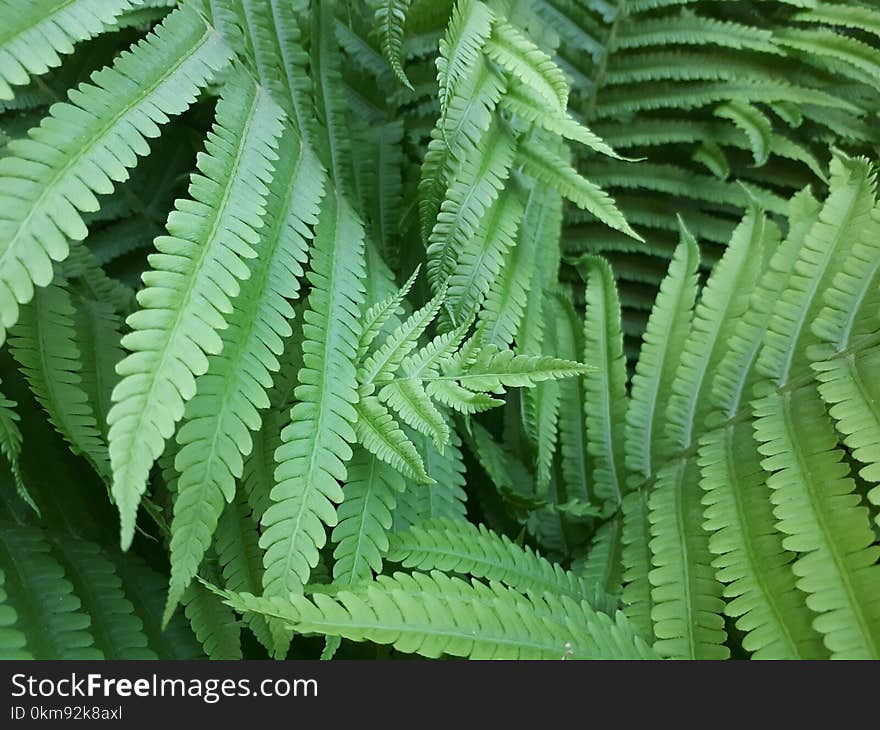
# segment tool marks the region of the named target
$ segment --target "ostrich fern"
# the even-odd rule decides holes
[[[876,185],[880,13],[860,0],[618,0],[321,0],[70,0],[0,1],[0,172],[0,483],[0,655],[9,659],[370,656],[373,644],[430,657],[589,659],[880,658],[880,213]]]

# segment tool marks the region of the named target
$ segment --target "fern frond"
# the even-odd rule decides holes
[[[5,524],[0,532],[0,569],[4,572],[7,601],[17,616],[16,629],[26,637],[28,650],[35,659],[102,659],[104,654],[94,645],[94,639],[89,629],[90,621],[65,574],[62,567],[52,554],[44,533],[39,529]]]
[[[880,565],[867,510],[861,503],[836,440],[833,426],[813,383],[795,390],[785,386],[808,366],[805,349],[818,340],[806,323],[816,318],[824,303],[817,293],[829,288],[870,217],[874,204],[874,180],[867,162],[837,157],[832,162],[831,191],[816,222],[806,235],[784,294],[775,304],[757,366],[766,380],[755,385],[754,428],[772,496],[778,529],[785,534],[782,546],[802,554],[793,564],[798,587],[807,594],[807,605],[818,615],[814,622],[833,658],[877,657],[880,650]]]
[[[403,68],[404,33],[407,13],[412,0],[380,0],[376,5],[374,22],[378,33],[383,54],[397,77],[408,89],[413,88]]]
[[[308,276],[312,288],[304,318],[303,364],[295,392],[298,402],[292,407],[290,421],[281,433],[282,443],[276,453],[275,485],[270,495],[272,504],[263,515],[260,545],[265,551],[264,592],[268,595],[284,595],[303,588],[326,540],[325,525],[333,526],[338,522],[333,505],[344,500],[338,481],[346,480],[345,464],[351,457],[358,398],[355,359],[361,330],[359,309],[364,301],[364,233],[362,225],[346,201],[328,192],[318,221]]]
[[[561,220],[561,198],[536,184],[529,192],[516,243],[511,249],[504,265],[494,279],[478,316],[484,342],[502,347],[513,343],[525,312],[529,295],[531,280],[539,250],[549,239],[557,237]]]
[[[656,649],[663,656],[721,658],[728,656],[723,628],[721,589],[710,568],[709,536],[703,528],[698,468],[694,459],[681,455],[692,449],[710,407],[710,375],[715,370],[736,323],[746,310],[750,285],[757,277],[763,257],[763,224],[754,208],[736,230],[723,258],[714,268],[695,311],[691,331],[683,342],[679,365],[673,380],[658,452],[663,460],[676,459],[661,468],[649,500],[654,570],[648,575],[653,585]]]
[[[787,278],[772,269],[765,271],[751,297],[751,304],[729,338],[727,351],[716,369],[711,400],[718,410],[706,419],[707,430],[700,440],[699,462],[703,478],[705,527],[710,533],[709,548],[717,556],[713,561],[717,579],[725,583],[726,614],[737,618],[736,626],[746,633],[742,646],[756,659],[824,658],[827,654],[811,624],[813,614],[804,606],[790,565],[795,555],[783,548],[782,537],[776,530],[766,483],[750,422],[736,420],[756,376],[754,366],[774,301],[779,297]],[[778,230],[762,216],[755,223],[763,240],[764,260],[771,252],[780,269],[790,268],[811,222],[818,214],[818,206],[806,192],[792,203],[792,227],[784,243],[777,248]]]
[[[176,440],[181,447],[174,462],[180,474],[172,522],[170,611],[195,575],[217,523],[224,502],[231,502],[235,492],[235,480],[243,474],[243,460],[253,448],[250,433],[261,426],[260,410],[269,406],[267,391],[278,368],[284,340],[293,333],[289,323],[294,313],[289,301],[297,298],[311,225],[317,222],[318,205],[323,193],[323,171],[289,126],[282,138],[284,158],[278,162],[268,189],[266,219],[256,246],[260,256],[249,261],[249,276],[243,283],[226,327],[221,334],[221,353],[210,358],[207,372],[196,380],[196,394],[188,404]]]
[[[432,481],[425,470],[423,461],[415,445],[409,440],[392,414],[375,395],[361,395],[356,405],[357,417],[355,428],[357,439],[369,452],[396,469],[405,476],[421,483],[428,483]]]
[[[880,484],[880,396],[873,373],[879,361],[880,347],[875,343],[862,349],[861,344],[874,342],[880,317],[880,208],[876,206],[852,243],[849,256],[823,295],[825,305],[811,325],[813,332],[824,344],[812,346],[807,353],[819,384],[818,389],[854,458],[862,465],[858,475],[869,483]],[[867,496],[875,504],[880,504],[880,489],[874,487]]]
[[[162,452],[164,444],[183,415],[185,403],[196,394],[196,379],[209,369],[208,354],[218,354],[224,345],[216,330],[224,329],[233,307],[231,301],[240,291],[240,282],[251,274],[245,260],[255,257],[264,215],[267,190],[280,131],[282,110],[241,70],[228,80],[217,110],[217,118],[207,152],[199,155],[200,174],[193,174],[190,188],[191,200],[178,200],[167,222],[168,234],[155,240],[157,252],[149,257],[152,269],[142,275],[146,286],[137,296],[142,308],[126,320],[132,330],[121,344],[132,352],[116,368],[122,379],[113,392],[114,405],[109,415],[110,455],[113,471],[113,494],[121,516],[121,544],[127,548],[133,535],[137,509],[152,463]]]
[[[603,258],[588,255],[577,262],[585,268],[586,294],[586,309],[584,323],[584,362],[596,369],[595,375],[585,379],[585,396],[583,403],[586,419],[587,447],[594,460],[593,481],[595,494],[600,498],[619,502],[626,490],[627,478],[624,454],[625,440],[624,436],[628,405],[626,389],[626,363],[623,351],[623,337],[620,327],[620,303],[611,268]]]
[[[540,182],[551,187],[608,226],[638,240],[643,240],[631,227],[610,196],[597,185],[579,174],[569,163],[557,156],[553,152],[530,141],[526,141],[519,145],[517,155],[526,172]]]
[[[389,542],[388,534],[392,525],[392,515],[395,509],[397,494],[405,490],[404,478],[394,469],[370,453],[359,448],[348,466],[348,479],[344,488],[345,500],[337,511],[339,521],[331,536],[332,542],[336,545],[334,552],[333,580],[335,585],[344,586],[357,584],[371,579],[374,573],[381,573],[383,557],[388,550]]]
[[[141,619],[135,614],[133,606],[124,593],[122,583],[113,564],[99,547],[94,543],[66,536],[59,536],[52,539],[52,544],[56,549],[77,597],[81,600],[83,609],[91,618],[90,630],[94,637],[96,648],[101,651],[105,659],[134,660],[157,659],[156,653],[149,648]]]
[[[484,136],[489,130],[493,120],[493,113],[506,88],[505,80],[481,56],[463,79],[460,89],[450,100],[445,117],[441,118],[432,132],[430,141],[422,163],[419,185],[419,214],[423,240],[428,240],[440,209],[450,180],[455,176],[459,161],[475,153]]]
[[[667,276],[663,281],[646,329],[639,358],[632,381],[631,399],[626,418],[625,438],[626,466],[641,478],[651,477],[661,457],[659,450],[661,425],[667,409],[679,356],[691,325],[692,309],[696,296],[699,253],[695,240],[682,228],[682,239],[675,251]]]
[[[476,155],[463,158],[447,192],[428,240],[427,253],[428,258],[427,273],[434,291],[438,291],[441,285],[452,272],[458,252],[474,237],[481,222],[496,199],[508,176],[514,160],[514,144],[509,134],[496,123],[486,134],[484,141]]]
[[[28,491],[21,472],[20,459],[22,444],[22,435],[19,427],[20,417],[16,411],[17,403],[8,398],[0,391],[0,452],[8,463],[19,497],[39,515],[39,509]]]
[[[439,54],[437,61],[439,93],[442,116],[446,116],[448,106],[468,68],[477,60],[484,44],[488,39],[492,31],[493,14],[485,4],[479,0],[459,0],[455,6],[444,37],[439,44]]]
[[[88,233],[79,212],[97,211],[101,207],[95,195],[112,193],[115,182],[125,181],[140,157],[149,154],[147,139],[159,136],[159,126],[188,108],[214,71],[226,63],[228,51],[189,4],[175,11],[153,32],[120,57],[114,66],[95,73],[92,84],[84,84],[71,93],[71,103],[54,104],[47,119],[26,139],[16,140],[9,144],[10,155],[0,161],[0,307],[0,341],[18,318],[18,305],[31,301],[34,286],[47,286],[53,277],[52,262],[64,260],[68,253],[68,238],[81,241]]]
[[[591,609],[587,603],[549,594],[531,599],[496,584],[488,586],[476,581],[469,583],[436,572],[430,575],[423,574],[383,576],[355,591],[341,591],[332,597],[316,593],[312,601],[302,596],[292,596],[290,600],[262,598],[241,594],[223,593],[224,599],[237,610],[263,613],[287,621],[298,630],[342,636],[353,640],[392,644],[400,651],[434,657],[446,654],[471,658],[573,658],[594,659],[651,658],[652,654],[620,614],[614,619]]]
[[[110,469],[107,450],[85,391],[82,386],[82,361],[75,340],[74,316],[75,312],[70,295],[62,281],[37,292],[31,302],[22,309],[20,321],[12,331],[10,350],[19,363],[33,393],[47,413],[52,424],[68,443],[74,453],[83,455],[102,478],[109,481]]]
[[[131,9],[134,3],[130,0],[79,0],[75,2],[52,0],[41,0],[29,3],[27,8],[16,6],[13,0],[4,0],[0,5],[0,17],[4,18],[5,26],[0,35],[0,100],[10,100],[15,97],[12,87],[27,84],[31,76],[41,75],[62,64],[60,56],[73,53],[75,44],[90,39],[114,26],[119,16]]]
[[[505,536],[496,533],[481,525],[477,526],[463,520],[435,519],[413,526],[408,531],[391,534],[386,559],[408,568],[427,573],[436,570],[448,573],[464,574],[495,583],[502,583],[517,591],[539,596],[546,592],[568,596],[577,600],[591,600],[593,596],[591,586],[573,574],[550,562],[530,548],[517,546]]]
[[[546,54],[522,33],[509,23],[497,22],[494,27],[491,35],[484,47],[485,54],[541,98],[543,102],[558,112],[565,112],[568,102],[568,83],[563,73],[547,54]]]
[[[454,327],[472,318],[492,284],[504,267],[505,257],[514,246],[517,232],[524,213],[524,208],[517,189],[505,188],[486,214],[475,233],[458,252],[457,259],[450,275],[444,310]]]
[[[577,500],[584,505],[593,501],[594,492],[593,477],[594,467],[588,445],[586,409],[568,406],[585,403],[587,377],[565,378],[559,382],[560,405],[558,418],[559,440],[564,491],[569,500]],[[548,323],[555,327],[556,351],[562,358],[572,360],[583,359],[586,353],[583,332],[583,322],[570,301],[561,294],[552,299],[555,321]]]

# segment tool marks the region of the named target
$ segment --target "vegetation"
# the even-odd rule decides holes
[[[0,0],[0,378],[0,658],[382,658],[402,655],[566,659],[880,658],[880,218],[876,163],[880,146],[880,12],[869,0],[129,0]]]

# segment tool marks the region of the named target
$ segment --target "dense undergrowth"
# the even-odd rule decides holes
[[[0,656],[7,658],[387,658],[405,655],[567,659],[880,658],[880,216],[875,165],[880,147],[880,11],[869,0],[185,0],[0,0],[0,452]]]

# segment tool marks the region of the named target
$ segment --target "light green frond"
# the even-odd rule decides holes
[[[562,473],[565,495],[571,500],[576,500],[581,504],[587,504],[593,501],[594,492],[593,477],[594,468],[588,444],[587,409],[569,406],[585,403],[587,381],[599,374],[593,371],[590,376],[564,379],[559,382],[560,405],[558,418],[559,440]],[[553,298],[554,321],[550,323],[555,329],[556,352],[565,359],[573,360],[584,359],[586,352],[583,333],[583,322],[570,301],[561,294]]]
[[[491,34],[493,18],[490,9],[480,0],[459,0],[455,6],[444,37],[439,44],[440,55],[437,59],[439,93],[442,116],[446,116],[448,106],[468,68],[474,63],[481,53],[482,47]]]
[[[260,411],[270,406],[267,392],[280,365],[278,359],[292,330],[289,322],[295,314],[289,300],[297,299],[311,226],[317,222],[318,205],[322,196],[324,174],[311,152],[289,127],[281,139],[285,155],[277,163],[266,197],[267,212],[256,248],[259,257],[249,260],[249,273],[235,301],[235,308],[221,334],[221,352],[210,357],[208,371],[197,379],[195,397],[186,405],[183,424],[176,434],[180,448],[174,463],[180,474],[172,524],[171,557],[172,574],[168,608],[172,608],[197,571],[225,502],[231,502],[235,493],[235,480],[243,475],[243,459],[252,451],[252,433],[262,425]]]
[[[658,448],[661,426],[670,398],[672,385],[681,352],[691,324],[692,308],[696,297],[699,251],[693,237],[682,228],[682,239],[675,251],[667,276],[663,281],[644,334],[642,347],[632,382],[630,405],[626,415],[625,442],[626,466],[641,478],[649,478],[659,465],[660,454]]]
[[[422,483],[430,482],[430,478],[425,470],[424,464],[417,448],[407,437],[392,414],[375,395],[361,395],[356,407],[358,417],[355,428],[357,439],[368,451],[397,470],[406,477]]]
[[[486,391],[494,393],[503,393],[506,387],[530,387],[542,381],[589,374],[592,369],[578,363],[544,355],[518,355],[508,349],[500,349],[493,345],[485,345],[477,350],[472,361],[464,362],[457,359],[450,359],[443,368],[443,374],[425,377],[430,395],[435,384],[454,381],[470,391]]]
[[[464,574],[496,583],[502,583],[517,591],[540,596],[546,591],[580,600],[591,600],[593,595],[591,586],[572,573],[549,561],[530,548],[517,545],[505,536],[496,533],[482,525],[478,526],[462,520],[434,519],[414,526],[407,531],[391,534],[386,559],[421,572],[442,571],[447,573]]]
[[[199,173],[193,173],[189,191],[192,199],[178,200],[167,221],[168,235],[155,239],[156,252],[149,257],[151,269],[143,274],[145,288],[138,293],[139,310],[126,320],[132,331],[123,338],[122,345],[132,352],[116,368],[122,379],[113,392],[114,405],[109,415],[110,455],[113,468],[113,495],[120,512],[122,544],[126,548],[132,540],[138,504],[152,465],[184,413],[184,404],[196,395],[196,379],[209,369],[208,355],[218,355],[224,344],[217,331],[225,328],[242,281],[251,275],[246,260],[256,257],[265,210],[265,204],[278,138],[282,132],[281,109],[241,71],[228,80],[217,108],[217,118],[205,152],[199,155]]]
[[[490,128],[493,118],[493,113],[506,88],[506,82],[485,59],[479,57],[463,80],[460,90],[450,99],[445,117],[441,118],[434,129],[422,163],[419,185],[419,214],[423,241],[428,240],[434,225],[450,180],[455,176],[459,160],[469,155],[476,154],[481,141]]]
[[[346,479],[345,463],[351,458],[358,397],[355,361],[361,330],[360,311],[364,298],[364,233],[362,225],[346,201],[328,192],[323,204],[312,249],[308,279],[312,286],[304,319],[303,363],[295,392],[297,400],[290,413],[290,423],[284,428],[276,455],[275,485],[270,496],[272,504],[262,517],[260,546],[265,550],[264,592],[268,595],[285,595],[303,588],[326,540],[325,525],[333,526],[338,522],[333,504],[342,502],[344,496],[338,482]]]
[[[594,183],[580,175],[567,161],[557,156],[554,152],[531,141],[520,144],[517,153],[518,161],[522,163],[525,171],[541,183],[551,187],[605,224],[638,240],[643,240],[631,227],[610,196]]]
[[[388,550],[392,518],[397,502],[397,495],[405,490],[405,481],[397,471],[378,458],[364,450],[358,449],[348,467],[348,480],[344,488],[346,498],[337,511],[339,521],[330,538],[335,545],[334,553],[333,580],[335,585],[348,586],[372,579],[374,573],[381,573],[383,557]]]
[[[4,27],[0,34],[0,100],[11,100],[14,96],[13,85],[21,86],[27,84],[31,76],[44,74],[62,63],[60,56],[73,53],[75,44],[104,32],[115,25],[118,17],[138,2],[130,0],[35,0],[24,7],[15,4],[14,0],[4,0],[0,5],[0,15],[4,20]]]
[[[421,267],[417,267],[405,284],[396,292],[370,307],[363,316],[362,329],[358,351],[358,360],[362,359],[385,326],[397,315],[401,313],[401,305],[407,295],[412,288],[418,276]]]
[[[375,385],[391,379],[405,359],[417,345],[419,338],[437,315],[446,293],[446,286],[443,285],[437,295],[421,308],[405,320],[402,325],[390,333],[385,340],[365,361],[358,371],[358,380],[361,385],[362,394],[369,395]]]
[[[453,270],[458,252],[463,249],[475,235],[482,221],[497,198],[514,162],[514,144],[509,134],[496,122],[487,134],[483,144],[476,154],[464,157],[461,161],[444,199],[428,240],[427,253],[428,258],[427,273],[433,289],[437,291]]]
[[[553,60],[517,29],[508,23],[498,22],[494,27],[491,36],[485,45],[485,54],[536,94],[555,111],[565,112],[568,102],[568,83],[563,73]]]
[[[483,342],[501,347],[512,344],[520,327],[529,300],[532,278],[536,270],[536,263],[540,248],[550,248],[548,241],[557,239],[562,214],[560,196],[536,184],[529,192],[516,244],[511,249],[504,265],[494,279],[479,314],[480,326],[483,332]]]
[[[569,658],[595,659],[650,658],[652,654],[620,614],[614,619],[590,609],[589,604],[547,594],[542,597],[529,598],[496,584],[468,583],[436,572],[429,576],[423,574],[383,576],[355,591],[341,591],[334,596],[315,594],[312,601],[302,596],[294,596],[289,600],[254,597],[246,594],[222,594],[227,602],[238,610],[259,612],[287,621],[298,630],[343,636],[348,639],[392,644],[400,651],[434,657],[446,654],[477,659]]]
[[[814,225],[807,232],[785,290],[774,305],[757,367],[766,380],[757,384],[753,403],[755,435],[770,489],[778,529],[784,534],[783,547],[801,553],[793,565],[798,587],[807,594],[806,604],[818,615],[813,624],[834,658],[876,657],[880,651],[880,589],[878,555],[867,509],[861,505],[842,450],[836,446],[833,423],[812,383],[794,390],[787,385],[809,366],[805,349],[818,340],[808,325],[824,307],[820,292],[828,289],[870,218],[874,202],[874,183],[869,166],[863,162],[839,157],[832,161],[831,191]]]
[[[418,432],[432,439],[435,445],[441,450],[449,440],[449,428],[443,415],[432,402],[421,383],[414,379],[405,379],[386,384],[379,393],[379,400],[394,410],[405,423]]]
[[[662,655],[686,658],[724,658],[728,655],[723,628],[721,589],[712,572],[708,533],[704,530],[701,504],[700,475],[695,460],[686,454],[694,445],[710,407],[711,378],[736,324],[747,308],[751,283],[757,278],[763,260],[764,226],[758,211],[752,208],[735,232],[723,258],[714,268],[695,310],[691,328],[679,355],[680,361],[673,379],[658,454],[667,463],[661,469],[649,499],[653,569],[649,575],[653,588],[656,651]]]
[[[819,391],[855,459],[862,465],[859,476],[872,484],[880,483],[880,397],[877,380],[873,373],[880,359],[880,346],[875,342],[880,310],[880,209],[875,205],[870,218],[866,219],[860,230],[855,231],[850,254],[828,288],[822,294],[825,305],[811,324],[812,331],[824,344],[812,347],[807,353],[819,384]],[[880,491],[876,487],[867,494],[872,503],[880,503]],[[873,188],[873,172],[870,179]]]
[[[191,7],[185,6],[173,13],[154,31],[118,59],[114,66],[95,73],[92,84],[84,84],[70,93],[71,102],[53,105],[50,114],[28,138],[10,142],[8,155],[0,160],[0,290],[0,340],[18,318],[18,305],[30,301],[35,287],[47,286],[53,277],[52,262],[66,259],[69,239],[82,240],[87,232],[80,213],[96,211],[101,207],[95,195],[113,192],[115,182],[125,181],[139,157],[149,154],[148,140],[160,134],[159,126],[187,109],[215,69],[223,66],[228,56],[223,44]]]
[[[725,613],[737,619],[736,626],[746,633],[742,645],[756,659],[826,658],[827,654],[811,624],[813,615],[805,606],[790,566],[795,554],[783,548],[782,536],[777,532],[764,473],[750,423],[737,418],[755,380],[754,364],[773,306],[788,278],[771,269],[765,270],[752,294],[750,305],[733,330],[724,355],[715,372],[711,400],[719,410],[707,417],[707,430],[701,438],[698,460],[701,468],[705,525],[710,534],[709,549],[716,556],[712,563],[718,580],[724,583]],[[780,268],[792,266],[810,221],[818,215],[818,205],[805,194],[792,209],[793,224],[785,242],[778,246],[779,230],[762,216],[755,221],[756,232],[762,236],[765,261],[771,253]]]
[[[508,186],[500,194],[498,198],[487,212],[473,236],[469,238],[459,252],[450,276],[443,310],[448,315],[452,325],[456,326],[472,318],[474,313],[478,311],[485,295],[504,268],[506,258],[514,247],[517,234],[524,210],[519,191]]]

